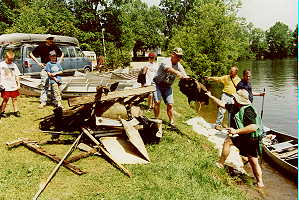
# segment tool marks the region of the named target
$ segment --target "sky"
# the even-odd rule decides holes
[[[278,21],[282,22],[290,27],[293,31],[298,23],[298,0],[241,0],[242,6],[239,11],[238,16],[246,18],[246,22],[252,22],[255,27],[263,29],[265,31],[275,24]],[[159,4],[160,0],[141,0],[146,3],[150,6]]]

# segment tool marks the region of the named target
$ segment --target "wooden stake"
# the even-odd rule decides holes
[[[80,140],[83,134],[84,133],[81,133],[72,145],[68,151],[61,160],[58,164],[54,169],[48,178],[46,182],[47,183],[44,183],[37,193],[35,195],[33,198],[33,200],[36,200],[46,187],[54,176],[59,169],[63,162],[72,152],[76,147]]]

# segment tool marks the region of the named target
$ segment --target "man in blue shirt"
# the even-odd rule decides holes
[[[246,89],[249,94],[249,99],[252,104],[253,101],[253,96],[264,96],[265,94],[264,92],[260,93],[256,93],[252,92],[252,87],[250,82],[251,80],[251,71],[249,69],[245,69],[243,72],[243,76],[242,80],[238,83],[236,89],[237,91],[241,89]]]

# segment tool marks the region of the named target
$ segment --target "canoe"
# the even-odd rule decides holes
[[[297,180],[298,170],[298,138],[293,136],[288,135],[271,129],[266,130],[266,136],[262,139],[264,156],[277,167],[279,168],[281,172],[285,174],[293,177]]]
[[[122,90],[126,88],[130,88],[139,87],[139,86],[136,80],[119,80],[111,79],[111,75],[106,74],[99,76],[77,76],[79,77],[72,76],[68,76],[62,77],[62,85],[59,87],[62,93],[62,97],[65,98],[75,97],[89,95],[95,95],[97,86],[105,86],[109,88],[111,85],[118,82],[116,90]],[[31,77],[29,76],[21,76],[20,82],[21,84],[21,93],[26,95],[33,96],[40,96],[40,94],[42,87],[40,78]]]

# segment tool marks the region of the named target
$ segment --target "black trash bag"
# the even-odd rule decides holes
[[[162,135],[163,134],[159,132],[159,126],[157,122],[152,121],[146,117],[144,116],[139,116],[135,118],[139,121],[139,122],[142,126],[143,124],[143,129],[139,130],[140,135],[142,138],[144,143],[147,144],[157,144],[160,142]]]
[[[137,82],[143,85],[146,83],[146,74],[142,73],[142,71],[140,71],[137,78]]]

